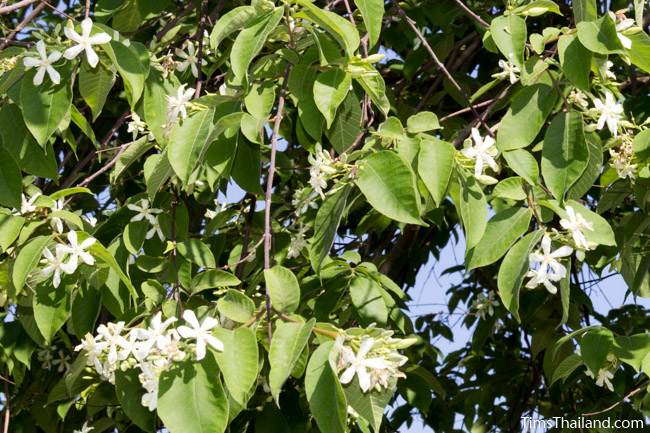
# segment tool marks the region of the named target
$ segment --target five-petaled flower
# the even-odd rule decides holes
[[[62,273],[71,274],[75,272],[76,266],[69,262],[65,264],[65,259],[67,254],[63,245],[60,244],[55,247],[55,254],[52,253],[49,248],[44,248],[42,253],[45,258],[40,263],[46,265],[42,270],[42,274],[47,277],[53,274],[53,285],[56,289],[60,285]]]
[[[69,254],[69,258],[68,265],[72,268],[77,269],[79,259],[88,265],[93,265],[95,261],[94,257],[89,252],[85,251],[97,241],[94,237],[89,237],[80,243],[78,241],[78,237],[76,231],[70,231],[67,236],[69,244],[62,245],[62,250]]]
[[[566,218],[560,219],[560,224],[564,229],[569,231],[575,243],[576,248],[583,250],[594,249],[595,244],[587,240],[584,234],[584,230],[594,231],[593,224],[589,222],[579,213],[574,210],[572,206],[566,206]]]
[[[195,90],[194,88],[185,88],[187,84],[182,84],[177,90],[176,96],[167,96],[168,106],[167,114],[168,114],[168,122],[175,122],[179,116],[184,120],[187,116],[187,106],[193,97]]]
[[[81,23],[81,27],[82,33],[80,34],[70,27],[65,27],[64,32],[67,38],[78,44],[67,49],[63,55],[66,59],[70,60],[76,57],[83,51],[85,51],[87,62],[92,68],[96,67],[99,61],[99,58],[92,46],[106,44],[112,39],[111,36],[106,33],[102,32],[91,36],[91,34],[93,23],[90,18],[86,18]]]
[[[74,430],[73,433],[90,433],[93,429],[94,431],[94,427],[88,425],[88,423],[87,421],[82,425],[81,430]]]
[[[224,347],[223,343],[217,337],[213,336],[210,331],[218,325],[218,321],[212,317],[206,317],[200,324],[194,312],[190,310],[186,310],[183,314],[183,318],[189,326],[179,326],[177,330],[181,337],[188,339],[194,339],[196,343],[196,359],[201,360],[205,357],[207,344],[217,351],[223,351]]]
[[[613,385],[611,381],[614,377],[614,374],[610,370],[605,368],[600,368],[596,376],[590,369],[586,370],[585,374],[593,379],[596,379],[596,385],[602,387],[606,388],[613,392],[614,390]]]
[[[160,209],[151,207],[151,205],[148,199],[141,199],[138,203],[134,204],[128,204],[127,208],[137,213],[137,214],[130,219],[131,222],[135,222],[144,220],[148,221],[152,225],[157,224],[157,219],[156,215],[161,213],[163,211]]]
[[[460,151],[465,156],[474,160],[474,173],[477,180],[482,183],[487,184],[491,184],[496,183],[496,179],[490,176],[483,174],[486,165],[490,167],[494,172],[499,172],[499,166],[495,159],[498,154],[498,149],[496,148],[494,138],[490,136],[482,137],[477,128],[472,128],[471,135],[474,146],[467,146]]]
[[[606,125],[612,135],[616,137],[618,133],[618,125],[622,117],[623,107],[620,102],[617,102],[612,93],[608,91],[605,94],[605,99],[604,103],[600,98],[595,98],[594,101],[595,108],[599,116],[596,126],[596,129],[601,130]]]
[[[342,362],[347,365],[340,377],[340,383],[345,384],[350,383],[356,374],[360,387],[363,392],[368,392],[372,387],[371,374],[372,370],[380,370],[389,369],[390,366],[383,357],[367,357],[375,342],[373,338],[364,338],[361,343],[356,355],[353,350],[347,346],[341,347],[341,354]]]
[[[531,278],[525,286],[529,288],[535,288],[542,283],[551,294],[557,294],[557,288],[553,283],[561,280],[566,276],[567,272],[566,267],[557,260],[561,258],[570,256],[574,250],[570,247],[565,245],[553,251],[551,249],[551,239],[548,235],[544,235],[541,242],[541,249],[534,252],[529,255],[529,259],[531,267],[526,276]],[[538,269],[532,269],[533,264],[539,264]]]
[[[520,73],[520,68],[516,65],[508,61],[502,59],[497,63],[502,70],[503,71],[493,74],[492,77],[500,79],[509,79],[510,83],[512,84],[516,83],[519,79],[517,74]]]
[[[52,51],[49,55],[47,54],[44,42],[41,40],[36,43],[36,49],[39,57],[26,57],[23,59],[23,63],[26,68],[36,67],[37,71],[33,79],[33,84],[37,86],[42,84],[46,72],[53,84],[60,84],[60,74],[53,68],[52,64],[59,60],[62,55],[59,51]]]
[[[181,72],[185,72],[189,66],[192,74],[197,79],[199,75],[198,60],[194,45],[190,42],[187,46],[187,52],[177,48],[174,53],[184,61],[178,63],[176,69]],[[202,59],[201,66],[207,65],[206,59]]]

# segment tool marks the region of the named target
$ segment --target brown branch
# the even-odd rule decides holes
[[[399,5],[396,1],[396,10],[410,28],[414,31],[426,50],[433,60],[436,66],[450,82],[454,87],[463,97],[467,102],[471,110],[479,120],[490,136],[494,136],[490,128],[481,117],[471,102],[469,97],[439,59],[424,36],[417,27],[414,22]]]
[[[88,18],[90,14],[91,1],[90,0],[86,0],[85,3],[85,15],[84,13],[85,18]]]
[[[440,118],[440,122],[443,122],[449,119],[466,113],[471,112],[471,108],[467,107],[462,109],[461,109],[444,116],[444,117]],[[478,103],[474,104],[475,109],[476,108],[481,108],[485,106],[489,105],[497,99],[495,98]]]
[[[243,267],[238,265],[245,261],[249,254],[248,250],[253,217],[255,212],[256,199],[255,194],[247,193],[246,197],[249,201],[249,208],[248,212],[246,216],[243,239],[242,244],[242,249],[239,260],[235,265],[235,275],[241,279],[243,271]],[[254,251],[256,247],[252,250]]]
[[[11,414],[11,410],[9,390],[9,384],[6,380],[4,383],[4,393],[5,397],[4,412],[4,418],[3,433],[9,433],[9,429]]]
[[[166,34],[173,28],[186,16],[193,10],[193,6],[192,2],[188,2],[188,5],[177,15],[166,24],[160,31],[156,33],[155,38],[156,40],[160,41],[165,34]]]
[[[86,178],[78,184],[79,188],[87,185],[99,176],[107,171],[115,165],[119,158],[122,154],[133,142],[129,142],[119,146],[118,151],[111,161],[104,165],[98,170],[94,173]]]
[[[201,1],[198,7],[199,9],[199,22],[196,37],[198,41],[197,56],[197,67],[198,75],[196,83],[195,90],[194,98],[198,98],[201,92],[203,72],[202,74],[202,67],[201,69],[203,58],[203,39],[204,41],[203,33],[207,17],[206,16],[206,12],[208,0],[201,0]]]
[[[0,15],[7,14],[12,12],[17,9],[27,6],[39,0],[23,0],[13,4],[5,6],[0,8]]]
[[[474,12],[461,1],[463,0],[455,0],[455,1],[460,8],[469,16],[477,22],[481,27],[485,28],[489,28],[489,24],[485,21],[477,14]]]
[[[271,137],[271,150],[265,195],[264,230],[264,269],[270,269],[271,267],[271,231],[271,204],[276,157],[277,143],[279,135],[279,131],[283,115],[285,102],[285,95],[288,83],[288,78],[292,65],[288,65],[285,71],[282,88],[280,92],[273,130]],[[267,315],[268,336],[270,342],[272,335],[271,310],[271,303],[269,289],[267,285],[265,296]]]
[[[607,412],[612,410],[627,400],[640,392],[648,386],[648,382],[646,381],[626,394],[622,399],[602,410],[588,413],[583,413],[582,416],[589,417],[599,415]]]
[[[9,42],[13,40],[16,36],[19,33],[35,18],[37,17],[46,6],[48,0],[44,0],[44,1],[35,7],[34,8],[31,13],[26,16],[18,25],[15,29],[10,32],[6,38],[0,44],[0,50],[5,49]]]

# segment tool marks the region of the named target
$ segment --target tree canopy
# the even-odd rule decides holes
[[[645,1],[459,0],[382,1],[378,0],[192,0],[76,0],[0,2],[0,374],[4,432],[191,432],[358,433],[404,431],[417,416],[436,432],[522,432],[521,417],[638,420],[650,415],[650,317],[637,298],[650,296],[650,97],[650,39]],[[418,272],[454,243],[464,248],[463,265],[446,269],[461,281],[447,288],[447,311],[414,316],[409,309]],[[596,284],[619,274],[627,285],[626,304],[603,313],[595,310],[591,297]],[[453,314],[471,334],[462,348],[445,354],[436,345],[441,338],[454,341]],[[612,431],[596,426],[583,431]]]

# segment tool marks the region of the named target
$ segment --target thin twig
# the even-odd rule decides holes
[[[455,0],[459,7],[465,11],[465,13],[475,20],[478,24],[484,28],[489,28],[489,24],[485,21],[477,14],[474,12],[461,1],[463,0]]]
[[[191,13],[194,8],[192,2],[188,2],[188,5],[175,17],[169,21],[167,23],[160,31],[156,33],[155,38],[156,40],[160,41],[165,34],[166,34],[173,28],[186,16]]]
[[[440,118],[440,122],[443,122],[449,119],[465,113],[471,112],[471,108],[467,107],[456,111],[444,116],[444,117]],[[476,108],[481,108],[485,106],[490,105],[497,98],[494,98],[474,104],[475,109]]]
[[[264,269],[271,269],[271,259],[270,255],[271,251],[271,204],[277,147],[277,143],[279,135],[279,131],[283,115],[285,102],[285,95],[288,83],[288,77],[292,65],[288,65],[285,71],[282,89],[281,89],[271,137],[271,150],[265,195],[264,232]],[[268,326],[268,336],[270,342],[272,335],[271,310],[271,303],[269,289],[267,285],[265,296]]]
[[[0,15],[7,14],[12,12],[17,9],[27,6],[39,0],[23,0],[13,4],[5,6],[0,8]]]
[[[78,184],[79,187],[83,187],[87,185],[99,176],[107,171],[116,164],[122,154],[133,142],[129,142],[121,145],[118,151],[111,161],[104,165],[98,170],[94,173],[86,178]]]
[[[256,250],[263,242],[265,238],[263,235],[254,245],[246,255],[242,257],[236,262],[231,265],[233,266],[227,265],[223,266],[222,269],[227,270],[230,268],[235,267],[246,261],[255,254]],[[239,278],[237,274],[235,275]]]
[[[627,393],[622,399],[608,407],[602,410],[588,413],[583,413],[582,417],[583,416],[590,416],[588,417],[599,415],[607,412],[615,408],[630,398],[637,394],[648,386],[648,382],[646,381],[636,388]]]
[[[238,278],[242,279],[242,274],[244,269],[243,266],[239,266],[239,264],[244,262],[246,257],[249,255],[249,249],[250,234],[252,225],[252,221],[255,211],[256,199],[255,194],[247,193],[246,197],[249,201],[249,207],[245,222],[244,233],[242,244],[242,249],[239,260],[235,266],[234,265],[235,274]]]
[[[19,33],[35,18],[37,17],[46,6],[48,0],[45,0],[34,8],[31,13],[26,16],[18,25],[15,29],[10,32],[7,36],[0,44],[0,50],[3,50],[16,36]]]
[[[91,2],[90,0],[86,0],[85,5],[85,12],[84,16],[85,18],[89,18],[90,12]]]
[[[5,403],[4,404],[4,420],[3,433],[9,433],[9,429],[11,413],[10,397],[9,392],[9,383],[5,381],[4,384]]]
[[[429,44],[424,36],[417,27],[414,22],[399,5],[396,1],[396,9],[398,13],[415,33],[433,60],[437,67],[463,97],[467,102],[471,110],[479,120],[490,136],[494,136],[494,135],[489,126],[485,122],[476,110],[469,97],[439,59]]]
[[[206,18],[206,12],[208,0],[201,0],[199,7],[199,21],[197,33],[196,38],[198,40],[197,57],[197,66],[198,74],[196,83],[195,90],[194,98],[198,98],[201,92],[202,82],[203,75],[201,66],[203,59],[203,41],[204,39],[203,34],[205,26]]]

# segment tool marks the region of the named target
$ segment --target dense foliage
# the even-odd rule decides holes
[[[384,432],[402,430],[418,415],[436,432],[521,431],[521,416],[637,419],[650,415],[650,318],[636,297],[650,297],[650,98],[650,41],[643,1],[574,0],[572,4],[548,0],[478,1],[473,0],[353,1],[108,0],[50,3],[45,0],[0,3],[0,318],[0,379],[3,385],[4,432],[152,432],[164,426],[171,432]],[[408,303],[418,270],[460,238],[465,248],[464,267],[448,269],[463,276],[449,291],[448,315],[459,314],[472,337],[463,348],[443,356],[434,341],[455,338],[446,313],[410,318]],[[599,315],[589,297],[595,281],[620,273],[629,288],[628,304]]]

